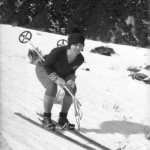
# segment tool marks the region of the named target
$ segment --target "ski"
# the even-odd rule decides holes
[[[75,129],[75,127],[69,129],[67,125],[63,127],[59,125],[56,121],[52,120],[52,122],[56,125],[56,129],[66,130],[70,130],[74,131]],[[43,114],[39,113],[35,113],[42,118],[44,118]],[[41,123],[42,123],[41,119],[39,118],[38,118]]]
[[[33,120],[20,113],[16,113],[14,114],[29,122],[38,127],[39,127],[44,130],[56,135],[60,137],[73,143],[88,150],[97,150],[93,148],[78,141],[73,139],[73,138],[70,137],[63,134],[61,131],[57,130],[48,130],[45,128],[43,128],[41,124],[36,122],[36,121]]]
[[[97,142],[92,139],[91,139],[88,137],[82,134],[76,130],[71,130],[73,131],[70,130],[68,131],[76,135],[90,143],[104,150],[112,150],[103,145]]]
[[[98,147],[103,150],[112,150],[108,148],[95,141],[84,135],[75,129],[73,130],[62,129],[63,130],[67,131],[73,134],[74,134],[79,137],[91,144],[92,144],[97,147]],[[39,113],[37,113],[37,115],[43,118],[44,117],[43,114]],[[53,120],[52,120],[54,124],[58,125],[59,126],[57,122]],[[61,130],[61,127],[59,129]]]

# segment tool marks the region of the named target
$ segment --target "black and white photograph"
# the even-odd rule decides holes
[[[0,149],[3,150],[150,150],[150,0],[0,0]]]

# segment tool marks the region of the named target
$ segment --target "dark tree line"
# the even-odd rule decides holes
[[[26,27],[36,29],[62,34],[70,34],[72,28],[76,27],[80,28],[81,32],[89,39],[98,40],[106,42],[111,42],[123,44],[134,45],[138,45],[144,47],[150,44],[150,4],[149,0],[1,0],[0,5],[0,23],[14,24],[18,26]]]

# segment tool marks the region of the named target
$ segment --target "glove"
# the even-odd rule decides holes
[[[52,73],[48,76],[54,83],[58,78],[58,75],[54,72]]]
[[[67,81],[67,87],[72,91],[74,89],[75,85],[75,81],[74,81],[70,79],[70,80]]]
[[[54,72],[52,73],[48,76],[48,77],[59,86],[62,88],[64,88],[64,87],[66,84],[65,80],[61,79],[63,78],[58,77],[58,75]]]
[[[66,84],[65,80],[61,79],[63,78],[58,77],[55,81],[56,84],[62,88],[64,88],[64,87]]]

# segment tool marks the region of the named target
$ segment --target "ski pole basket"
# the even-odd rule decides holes
[[[58,39],[57,46],[57,47],[66,46],[68,45],[68,41],[64,39],[60,39],[59,41]]]

